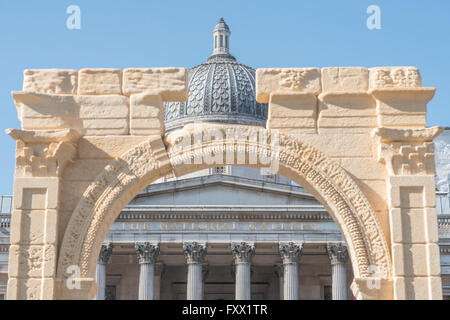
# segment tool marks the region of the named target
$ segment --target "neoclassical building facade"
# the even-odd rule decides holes
[[[230,29],[222,18],[213,30],[213,52],[204,63],[189,69],[143,69],[25,70],[24,91],[13,93],[23,129],[7,131],[17,142],[14,199],[4,195],[1,205],[0,272],[0,297],[14,299],[175,299],[233,300],[263,299],[437,299],[450,297],[450,216],[448,186],[450,131],[425,127],[426,103],[433,97],[434,88],[423,88],[416,67],[371,68],[304,68],[255,70],[238,62],[230,52]],[[244,130],[246,137],[241,145],[227,136],[229,131],[236,135]],[[201,148],[195,147],[198,132],[209,137],[208,144],[201,140]],[[232,161],[210,161],[220,155],[226,158],[231,154]],[[194,145],[185,145],[187,138]]]

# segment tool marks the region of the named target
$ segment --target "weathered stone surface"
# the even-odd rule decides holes
[[[322,88],[323,92],[365,92],[368,90],[369,76],[369,70],[365,68],[359,67],[329,67],[327,68],[322,68],[321,72]]]
[[[134,147],[149,138],[144,136],[119,136],[105,136],[104,137],[88,136],[81,138],[78,144],[78,158],[83,159],[113,159],[114,157],[118,157],[124,153],[128,150]]]
[[[51,69],[29,69],[24,71],[23,91],[28,92],[33,92],[55,94],[76,94],[77,88],[78,72],[75,70]]]
[[[316,98],[313,94],[307,93],[294,93],[286,95],[271,94],[270,99],[270,106],[267,127],[271,129],[278,129],[295,128],[299,132],[307,130],[314,131],[316,130],[316,117],[317,109]]]
[[[87,94],[98,95],[101,94],[122,94],[122,71],[118,69],[82,69],[79,71],[78,94]]]
[[[393,243],[394,276],[401,276],[410,277],[414,276],[418,277],[423,276],[439,276],[440,272],[440,266],[439,259],[435,259],[439,256],[439,247],[436,243],[430,244],[399,244]]]
[[[441,278],[438,276],[434,277],[394,277],[394,300],[421,300],[442,299],[442,291]]]
[[[61,95],[50,95],[46,94],[14,92],[13,94],[20,119],[22,123],[22,128],[29,130],[44,130],[65,129],[70,128],[76,130],[81,134],[92,135],[128,134],[129,128],[129,109],[127,97],[119,95],[100,95],[96,96],[86,95],[73,96]]]
[[[369,85],[371,89],[376,88],[395,88],[418,87],[422,87],[422,82],[421,77],[418,69],[415,67],[409,66],[411,67],[377,67],[369,69]]]
[[[158,135],[162,136],[164,132],[164,106],[163,101],[160,95],[148,94],[137,94],[131,95],[130,100],[131,115],[130,120],[130,131],[132,135]]]
[[[317,94],[321,92],[320,68],[273,68],[271,69],[257,69],[256,74],[256,98],[258,102],[263,103],[269,102],[270,96],[271,93],[278,94],[290,94],[298,92]]]
[[[151,92],[161,95],[164,101],[183,101],[187,100],[187,71],[183,68],[131,68],[123,70],[123,93],[129,96],[129,95],[138,93]]]

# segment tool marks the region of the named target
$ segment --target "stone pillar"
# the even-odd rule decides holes
[[[239,243],[232,243],[231,247],[233,255],[235,267],[235,276],[236,280],[235,291],[235,300],[251,300],[251,262],[252,256],[255,250],[254,243],[241,242]]]
[[[156,243],[143,242],[135,244],[136,250],[138,257],[140,266],[139,285],[139,295],[138,293],[139,300],[154,300],[154,265],[156,261],[157,257],[159,253],[159,245]]]
[[[185,242],[183,246],[186,262],[188,266],[187,285],[187,300],[201,300],[203,295],[203,290],[202,267],[207,250],[206,243],[189,242]]]
[[[9,129],[5,131],[16,141],[16,161],[11,219],[11,226],[7,300],[40,299],[45,300],[56,299],[60,286],[68,291],[75,292],[81,291],[73,288],[69,289],[65,282],[60,280],[56,275],[58,254],[61,245],[58,241],[58,232],[59,220],[63,215],[61,211],[62,177],[66,166],[77,155],[77,147],[76,143],[79,138],[77,131],[71,129],[59,130],[41,130],[37,131]],[[29,103],[37,102],[38,98],[31,93],[16,93],[14,97],[19,108],[36,111],[31,107],[25,107],[22,103],[24,98]],[[73,266],[68,266],[64,272],[70,273]],[[18,112],[22,117],[24,112]]]
[[[439,241],[437,223],[435,184],[434,138],[442,132],[441,127],[419,128],[412,125],[407,127],[397,128],[377,128],[372,132],[378,143],[378,160],[386,166],[388,176],[386,181],[392,258],[393,296],[394,300],[417,300],[442,299],[442,287],[440,275],[440,268]],[[405,105],[408,109],[421,111],[420,117],[425,124],[426,103],[435,91],[424,88],[415,88],[411,89],[377,89],[372,93],[377,100],[377,109],[389,108],[393,110],[402,110]],[[373,277],[379,278],[383,270],[376,269],[371,272]]]
[[[161,292],[160,293],[161,287],[161,279],[164,272],[164,264],[160,263],[156,263],[155,265],[154,274],[154,300],[160,300],[160,296]]]
[[[346,268],[346,264],[348,257],[347,248],[344,243],[328,243],[326,248],[328,256],[330,260],[332,269],[332,300],[347,300],[347,285]]]
[[[108,243],[102,245],[98,259],[98,262],[96,270],[96,275],[95,279],[98,287],[98,290],[96,295],[95,300],[105,300],[106,276],[106,266],[112,253],[112,243]]]
[[[298,263],[301,253],[303,247],[303,243],[285,242],[281,242],[279,245],[279,249],[280,253],[283,263],[283,300],[299,300],[299,288],[298,267]]]

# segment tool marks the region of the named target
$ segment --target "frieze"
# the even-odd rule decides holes
[[[188,221],[157,221],[147,222],[139,221],[137,222],[115,222],[110,229],[111,233],[132,231],[136,231],[156,233],[184,233],[188,232],[227,233],[281,233],[286,232],[290,233],[294,232],[311,231],[321,231],[336,232],[340,231],[334,222],[317,223],[313,222],[283,222],[279,221],[273,222],[264,221],[252,222],[245,222],[235,221],[231,222],[215,221],[196,222]]]

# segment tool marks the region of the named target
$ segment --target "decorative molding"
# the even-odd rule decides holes
[[[279,245],[279,250],[283,264],[297,264],[299,261],[302,252],[303,246],[303,242],[293,243],[295,242],[280,242]]]
[[[320,81],[320,70],[313,68],[303,68],[301,69],[286,69],[280,72],[280,78],[280,84],[279,82],[280,87],[284,87],[289,89],[293,91],[300,91],[307,88],[314,89],[317,85],[316,83],[318,78]]]
[[[111,243],[106,243],[101,246],[100,252],[98,258],[98,263],[106,265],[108,262],[112,254],[113,244]]]
[[[156,261],[159,254],[159,249],[160,251],[159,245],[158,243],[142,242],[136,242],[135,245],[136,251],[138,258],[140,264],[154,264]]]
[[[438,126],[428,128],[408,129],[397,129],[385,127],[381,127],[373,129],[372,134],[371,132],[372,137],[378,136],[381,142],[389,143],[390,142],[431,142],[435,138],[442,133],[444,129]]]
[[[292,213],[288,212],[263,214],[233,214],[227,213],[209,214],[208,212],[204,213],[149,213],[145,212],[139,213],[133,211],[131,212],[121,212],[116,221],[133,220],[131,221],[146,220],[153,220],[157,221],[162,220],[180,220],[178,219],[200,221],[207,220],[273,220],[318,221],[333,221],[332,217],[327,213]],[[248,211],[248,209],[244,211]]]
[[[234,242],[232,243],[231,244],[231,248],[233,256],[234,262],[236,264],[246,264],[251,263],[251,260],[255,250],[255,246],[253,242],[244,242],[236,243],[238,242]]]
[[[72,129],[50,130],[41,130],[37,131],[12,129],[6,129],[5,132],[12,137],[15,141],[22,141],[25,143],[40,143],[63,142],[67,142],[76,143],[80,137],[78,131]]]
[[[187,265],[188,264],[202,264],[206,255],[207,251],[207,244],[205,243],[191,242],[184,242],[183,245],[183,249]]]
[[[348,252],[347,247],[345,243],[340,242],[338,243],[327,243],[326,248],[327,254],[329,258],[332,265],[339,264],[344,264],[347,262],[348,256]]]
[[[386,165],[389,175],[435,175],[435,169],[434,144],[431,140],[442,132],[442,127],[433,127],[431,128],[420,129],[414,130],[410,129],[404,130],[399,129],[381,128],[374,129],[372,136],[378,136],[378,161]]]
[[[416,67],[378,67],[370,69],[370,88],[400,88],[417,87],[421,87],[422,83],[419,71]]]
[[[44,131],[29,131],[23,130],[7,129],[6,133],[10,135],[17,143],[16,156],[16,176],[23,177],[46,177],[51,176],[60,177],[65,167],[75,157],[77,150],[75,142],[81,137],[76,131],[71,129]]]

